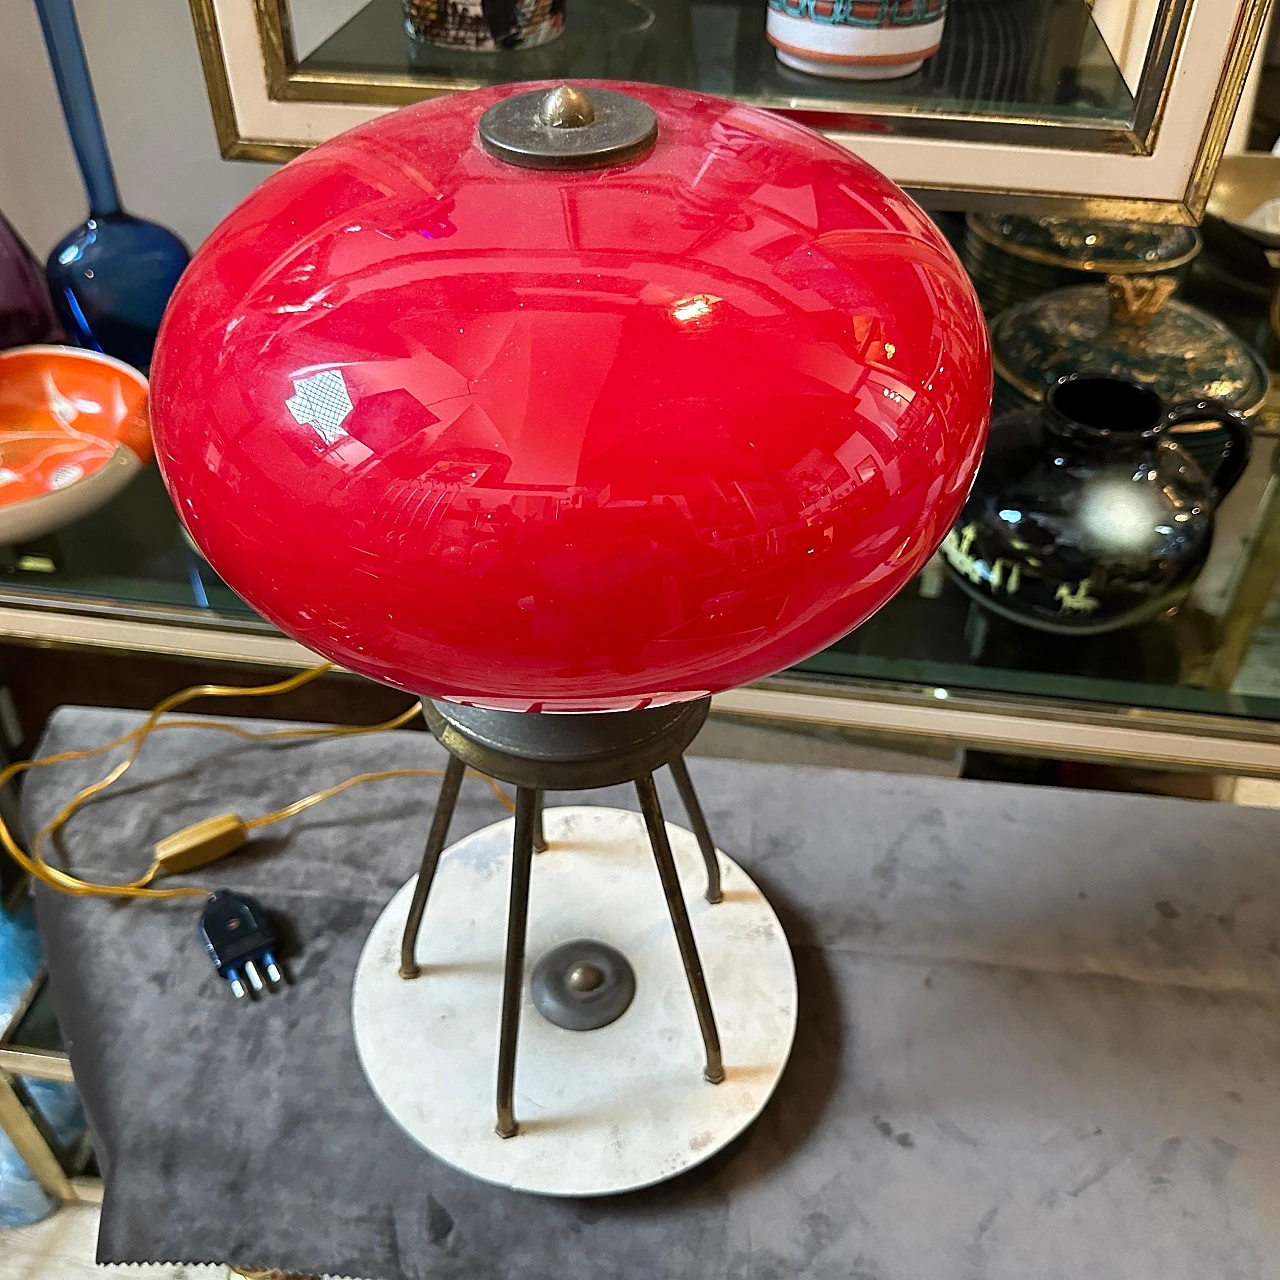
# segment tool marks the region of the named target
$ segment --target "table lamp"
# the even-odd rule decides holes
[[[715,848],[683,760],[715,693],[793,665],[863,621],[909,580],[938,547],[970,490],[985,439],[992,386],[986,329],[967,275],[934,224],[901,190],[853,155],[781,116],[704,95],[641,84],[583,82],[461,91],[377,118],[297,158],[251,193],[198,251],[167,311],[152,369],[152,414],[159,467],[187,530],[224,580],[280,628],[336,663],[421,697],[429,726],[450,755],[421,867],[376,924],[358,967],[352,1010],[359,1057],[379,1099],[410,1134],[441,1158],[491,1182],[549,1194],[605,1194],[670,1178],[724,1146],[762,1110],[788,1058],[797,1013],[794,967],[777,917],[744,870]],[[453,807],[467,767],[516,786],[515,817],[445,848]],[[641,810],[542,806],[543,793],[625,784],[636,787]],[[653,775],[668,767],[693,832],[666,824]]]

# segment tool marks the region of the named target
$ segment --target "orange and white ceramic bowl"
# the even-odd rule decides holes
[[[117,359],[95,352],[63,346],[27,346],[0,352],[0,545],[32,539],[67,525],[99,507],[121,490],[152,457],[148,412],[148,382],[142,374]]]

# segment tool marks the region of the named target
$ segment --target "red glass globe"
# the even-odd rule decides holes
[[[215,231],[183,274],[158,337],[150,401],[160,468],[186,526],[219,575],[281,629],[332,660],[412,693],[519,711],[614,710],[691,698],[756,679],[806,657],[864,620],[916,574],[955,520],[979,464],[990,409],[991,369],[985,324],[968,278],[936,227],[900,189],[860,160],[803,127],[747,106],[672,89],[613,83],[657,112],[659,139],[649,155],[611,168],[551,172],[512,166],[482,149],[476,127],[483,110],[527,84],[454,94],[389,114],[318,147],[264,182]]]

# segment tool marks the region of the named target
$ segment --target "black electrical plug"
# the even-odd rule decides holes
[[[283,982],[283,975],[274,957],[275,937],[265,911],[259,902],[251,896],[224,889],[211,894],[201,915],[199,928],[201,939],[218,973],[228,981],[235,997],[241,1000],[251,989],[256,995]]]

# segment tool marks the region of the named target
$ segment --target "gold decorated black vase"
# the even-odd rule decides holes
[[[998,418],[970,498],[941,550],[956,582],[985,608],[1029,626],[1055,633],[1096,634],[1139,624],[1173,607],[1186,595],[1209,555],[1216,507],[1244,471],[1251,449],[1251,431],[1244,417],[1220,402],[1194,401],[1167,407],[1156,393],[1127,378],[1076,374],[1059,379],[1041,406]],[[1219,422],[1229,437],[1228,447],[1213,476],[1206,477],[1190,454],[1174,440],[1170,430],[1185,421]]]

